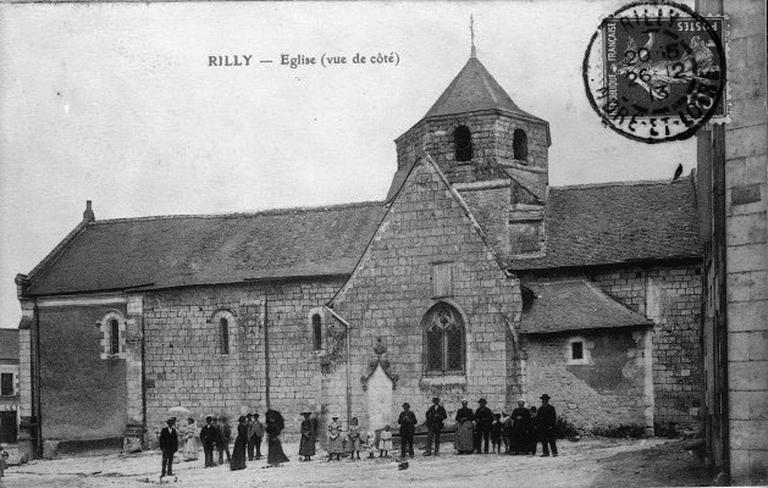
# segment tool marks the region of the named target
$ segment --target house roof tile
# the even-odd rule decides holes
[[[635,326],[649,326],[654,324],[645,317],[624,306],[608,296],[591,283],[583,279],[563,281],[539,281],[525,282],[523,286],[531,290],[535,296],[529,309],[523,311],[520,324],[520,333],[529,334],[552,333],[575,330],[628,327]]]
[[[656,181],[586,185],[550,188],[545,208],[546,254],[542,257],[527,259],[514,258],[508,262],[511,270],[524,270],[611,264],[637,261],[700,257],[702,253],[698,229],[695,190],[691,179],[682,179],[673,183]]]
[[[274,210],[249,214],[235,214],[212,216],[174,216],[108,220],[91,222],[75,237],[50,266],[43,268],[38,275],[31,277],[27,295],[41,295],[147,287],[161,288],[190,285],[240,282],[246,280],[341,274],[350,273],[384,213],[383,202],[368,202],[354,204],[312,208]]]

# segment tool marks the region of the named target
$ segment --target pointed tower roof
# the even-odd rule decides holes
[[[423,118],[429,118],[485,110],[495,110],[537,120],[543,120],[520,109],[502,87],[475,56],[473,51],[472,55],[462,69],[426,114]]]

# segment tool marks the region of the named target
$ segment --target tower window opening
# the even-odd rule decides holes
[[[470,161],[472,158],[472,150],[471,131],[465,126],[460,126],[455,129],[454,134],[455,156],[456,161]]]
[[[528,161],[528,154],[527,135],[524,130],[520,129],[516,129],[513,134],[513,151],[515,160],[524,161]]]

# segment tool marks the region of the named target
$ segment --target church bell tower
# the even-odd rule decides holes
[[[402,178],[412,164],[427,153],[435,160],[450,182],[475,210],[476,215],[489,216],[485,226],[500,253],[506,256],[531,256],[544,251],[544,230],[543,216],[548,184],[548,149],[551,143],[548,122],[520,109],[480,61],[477,57],[473,39],[470,57],[462,69],[423,117],[410,129],[395,140],[397,150],[398,170],[395,179]]]

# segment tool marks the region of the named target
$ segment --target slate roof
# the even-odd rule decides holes
[[[611,183],[550,188],[545,208],[546,255],[532,259],[511,259],[508,267],[513,270],[527,270],[623,263],[638,261],[701,257],[702,253],[698,230],[695,190],[692,180],[682,179],[672,183],[665,181],[651,181],[628,183]]]
[[[472,56],[446,89],[429,110],[423,118],[428,118],[483,110],[498,110],[536,120],[540,119],[520,109],[501,86],[478,59]]]
[[[139,287],[160,288],[191,285],[241,282],[248,280],[343,274],[350,273],[381,220],[385,210],[382,201],[313,208],[274,210],[249,214],[235,214],[212,216],[174,216],[108,220],[90,222],[72,239],[53,263],[32,277],[26,295],[41,295],[103,290],[115,290]]]
[[[14,329],[4,329],[0,328],[0,362],[9,363],[18,363],[19,359],[19,337],[18,330]]]
[[[635,326],[652,326],[653,322],[619,303],[604,293],[591,283],[583,279],[570,281],[538,282],[525,282],[524,286],[532,290],[536,297],[530,308],[522,313],[519,332],[527,334],[552,333],[575,330],[628,327]]]

